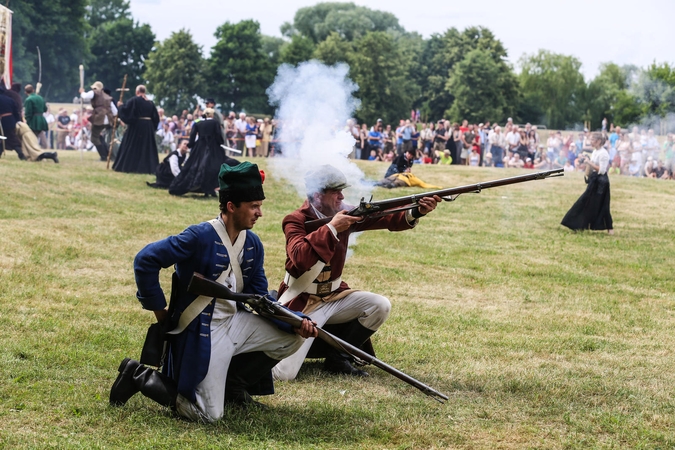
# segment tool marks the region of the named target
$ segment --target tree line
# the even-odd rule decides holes
[[[70,101],[78,91],[78,64],[85,63],[86,87],[97,79],[114,90],[127,73],[129,87],[145,83],[157,102],[169,113],[193,109],[200,98],[213,97],[227,110],[273,113],[266,94],[279,66],[316,59],[330,65],[343,61],[350,66],[349,76],[359,87],[356,95],[362,102],[356,118],[372,124],[378,117],[389,123],[410,115],[410,109],[418,109],[427,120],[440,119],[503,122],[508,116],[521,123],[530,122],[561,130],[586,122],[598,129],[603,118],[620,126],[638,122],[645,117],[664,117],[675,113],[675,65],[655,62],[647,68],[604,63],[596,77],[587,83],[581,72],[581,63],[577,57],[542,50],[520,58],[515,67],[507,62],[508,51],[489,29],[477,26],[460,30],[453,28],[425,39],[418,33],[406,31],[393,14],[349,3],[322,3],[297,10],[292,23],[281,26],[282,37],[262,35],[258,21],[225,22],[215,30],[216,43],[206,55],[187,29],[178,30],[159,43],[149,25],[133,21],[127,0],[23,0],[10,6],[14,11],[14,77],[23,84],[37,82],[37,46],[42,51],[42,94],[50,101]]]

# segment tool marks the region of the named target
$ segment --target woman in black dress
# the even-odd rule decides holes
[[[588,229],[595,230],[607,230],[609,234],[613,234],[613,222],[610,210],[610,187],[607,172],[609,164],[609,154],[604,147],[605,139],[601,133],[592,133],[591,144],[594,149],[590,159],[584,160],[591,170],[587,180],[587,188],[564,217],[561,224],[575,231]]]
[[[191,150],[190,154],[181,171],[171,184],[168,191],[172,195],[182,195],[188,193],[202,193],[206,196],[217,197],[216,190],[219,186],[218,175],[221,166],[224,162],[231,166],[238,165],[239,162],[226,156],[224,149],[220,146],[224,144],[222,133],[218,121],[214,119],[214,110],[208,107],[204,112],[204,119],[193,124],[188,145]]]

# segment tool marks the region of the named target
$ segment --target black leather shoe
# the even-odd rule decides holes
[[[129,358],[125,358],[121,363],[118,370],[120,372],[113,385],[110,392],[110,406],[123,406],[135,394],[139,391],[133,377],[136,370],[141,364],[137,361],[133,360]]]
[[[52,158],[54,162],[54,163],[58,164],[59,162],[58,156],[56,152],[52,152]]]
[[[352,376],[366,377],[370,375],[367,372],[354,367],[349,360],[341,355],[335,355],[331,354],[325,360],[323,370],[335,374],[342,374]]]

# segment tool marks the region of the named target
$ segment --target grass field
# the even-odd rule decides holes
[[[373,338],[379,358],[450,396],[443,406],[377,368],[370,368],[370,378],[357,380],[323,375],[319,363],[307,363],[296,381],[276,384],[277,395],[260,399],[271,407],[269,411],[244,413],[234,410],[215,426],[186,422],[139,394],[123,408],[108,407],[108,393],[122,357],[137,357],[152,314],[142,310],[135,297],[132,259],[144,245],[216,215],[217,201],[171,197],[165,192],[144,187],[152,177],[107,172],[95,153],[60,152],[61,164],[20,162],[12,152],[0,159],[0,327],[0,448],[248,448],[301,449],[552,448],[675,448],[675,379],[674,182],[623,177],[612,179],[612,208],[617,236],[597,232],[573,233],[558,224],[585,186],[580,174],[461,196],[456,202],[443,204],[414,230],[400,234],[377,231],[361,235],[343,276],[353,286],[388,295],[394,305],[390,319]],[[266,246],[266,271],[273,287],[283,276],[284,244],[280,220],[302,202],[290,188],[275,179],[268,168],[264,216],[255,228]],[[515,170],[430,166],[414,168],[417,175],[431,184],[452,186],[523,173]],[[383,163],[364,163],[362,167],[373,180],[386,171]],[[375,191],[375,199],[420,191]],[[162,275],[167,289],[170,270]]]

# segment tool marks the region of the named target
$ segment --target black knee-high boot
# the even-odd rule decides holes
[[[138,392],[162,405],[173,408],[176,404],[177,392],[175,381],[158,371],[145,366],[136,361],[126,357],[122,362],[118,370],[120,372],[111,389],[110,396],[110,402],[111,406],[123,406],[132,396]]]
[[[251,397],[249,390],[260,383],[264,383],[266,377],[270,377],[269,384],[271,392],[273,394],[273,386],[271,383],[270,370],[280,361],[267,356],[263,351],[255,352],[245,353],[234,356],[231,361],[226,381],[225,400],[226,403],[243,407],[255,406],[260,407],[265,407],[265,405],[255,401]]]
[[[355,376],[370,376],[367,372],[357,368],[352,365],[353,358],[347,354],[331,347],[327,347],[326,356],[323,369],[328,372],[338,374],[345,374]],[[362,347],[366,340],[376,332],[367,328],[360,324],[357,318],[344,324],[340,324],[336,336],[356,347]]]

